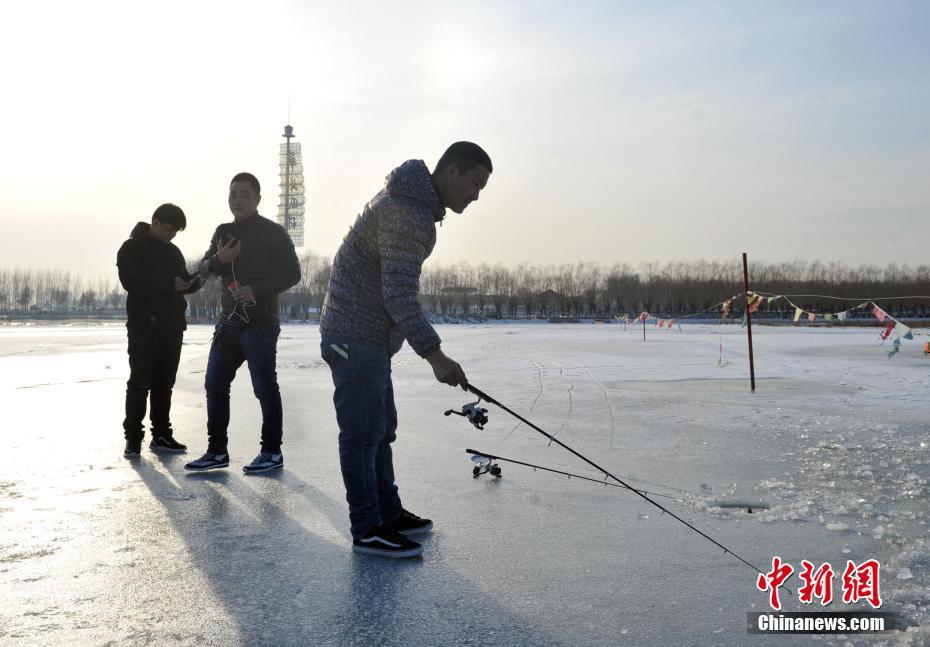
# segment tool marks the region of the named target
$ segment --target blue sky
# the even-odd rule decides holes
[[[277,147],[291,100],[291,121],[304,148],[308,201],[308,249],[329,256],[389,170],[410,157],[434,163],[446,145],[460,138],[477,141],[491,153],[496,169],[480,201],[444,225],[432,260],[539,264],[591,260],[603,263],[736,257],[745,250],[758,260],[822,259],[851,263],[926,263],[930,236],[930,72],[930,2],[772,2],[768,3],[538,2],[270,3],[160,3],[157,7],[94,1],[85,4],[38,2],[7,10],[0,34],[7,100],[0,106],[0,134],[4,143],[0,184],[6,233],[0,241],[4,266],[60,267],[95,274],[112,273],[116,250],[136,220],[146,220],[159,203],[172,200],[186,209],[191,225],[176,241],[189,257],[203,251],[215,226],[230,217],[224,201],[229,178],[239,170],[255,171],[264,185],[264,215],[275,216]]]

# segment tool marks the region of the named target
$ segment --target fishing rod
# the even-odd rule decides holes
[[[646,495],[632,487],[616,476],[523,417],[473,385],[467,383],[466,388],[480,399],[478,401],[464,406],[462,415],[469,418],[466,407],[469,413],[478,410],[478,405],[482,400],[495,405],[549,439],[549,445],[554,442],[577,457],[584,461],[608,477],[619,483],[654,506],[686,526],[723,550],[725,555],[729,554],[754,570],[758,575],[766,572],[739,555]],[[788,593],[793,594],[793,592],[782,584],[779,588],[784,588]],[[480,429],[487,421],[487,417],[483,416]],[[477,427],[476,420],[468,419]],[[481,411],[486,414],[486,409]]]
[[[538,470],[564,475],[570,478],[575,478],[622,489],[632,489],[628,486],[609,482],[606,479],[602,480],[521,461],[471,449],[465,449],[466,452],[474,456],[473,460],[483,458],[489,461],[503,461],[532,468]],[[633,489],[633,492],[649,494],[660,497],[666,498],[683,503],[689,503],[687,500],[664,494],[643,490]],[[500,472],[498,469],[497,473],[491,472],[493,476],[500,476]],[[480,466],[474,469],[479,472],[476,476],[480,474]],[[484,461],[479,461],[479,465],[483,465]]]

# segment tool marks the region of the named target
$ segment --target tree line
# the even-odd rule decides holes
[[[421,301],[426,311],[445,318],[470,316],[510,318],[549,317],[610,318],[647,312],[670,319],[707,312],[708,319],[718,317],[717,304],[743,292],[742,266],[737,258],[730,261],[678,261],[604,265],[588,262],[542,265],[523,263],[512,267],[462,262],[453,264],[426,263],[421,276]],[[930,265],[851,266],[841,262],[797,261],[777,263],[755,263],[750,266],[750,289],[764,294],[793,295],[791,301],[806,310],[826,313],[846,310],[859,303],[825,298],[832,297],[861,300],[889,299],[880,303],[886,311],[898,317],[930,316]],[[0,268],[0,313],[9,316],[119,316],[125,309],[125,293],[116,276],[90,279],[68,271]],[[306,251],[299,256],[303,273],[299,284],[282,299],[282,314],[289,319],[314,318],[323,300],[331,271],[331,260]],[[189,298],[191,320],[215,320],[220,308],[221,281],[213,280]],[[760,315],[788,319],[795,310],[782,299],[760,307]],[[744,308],[736,302],[732,309],[737,314]],[[188,259],[192,269],[199,259]]]

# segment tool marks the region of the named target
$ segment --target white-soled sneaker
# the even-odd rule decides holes
[[[424,533],[430,531],[433,527],[433,522],[429,519],[422,518],[402,508],[400,516],[392,522],[388,524],[392,530],[401,534],[408,536]]]
[[[243,466],[243,471],[247,474],[257,474],[283,468],[283,453],[274,453],[260,452],[250,464]]]
[[[393,558],[406,558],[420,556],[424,550],[421,545],[408,539],[403,535],[392,530],[389,526],[381,525],[370,530],[360,537],[353,540],[353,551],[361,553]]]

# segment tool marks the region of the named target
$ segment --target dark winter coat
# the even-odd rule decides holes
[[[254,327],[280,324],[278,295],[297,284],[301,275],[300,265],[291,239],[283,226],[257,214],[240,222],[224,223],[216,229],[208,249],[200,265],[200,271],[203,276],[220,275],[223,283],[221,323],[235,326]],[[216,254],[218,247],[231,236],[240,241],[242,246],[240,254],[232,263],[222,264]],[[239,285],[252,287],[256,301],[254,306],[237,305],[228,287],[235,279]]]
[[[364,208],[346,236],[333,261],[331,277],[321,316],[320,334],[346,339],[361,339],[379,344],[395,355],[406,339],[418,356],[426,357],[440,347],[441,340],[426,318],[418,300],[419,280],[423,264],[432,251],[436,241],[436,222],[442,220],[445,210],[425,163],[421,160],[409,160],[389,173],[384,187]]]
[[[185,314],[187,303],[183,295],[195,292],[200,288],[202,282],[196,281],[184,293],[175,291],[175,276],[189,282],[193,277],[187,270],[184,258],[180,250],[170,242],[163,242],[150,234],[150,224],[139,221],[132,231],[129,239],[123,243],[116,257],[120,282],[126,291],[127,327],[131,329],[149,329],[153,327],[163,330],[183,331],[187,328]]]

